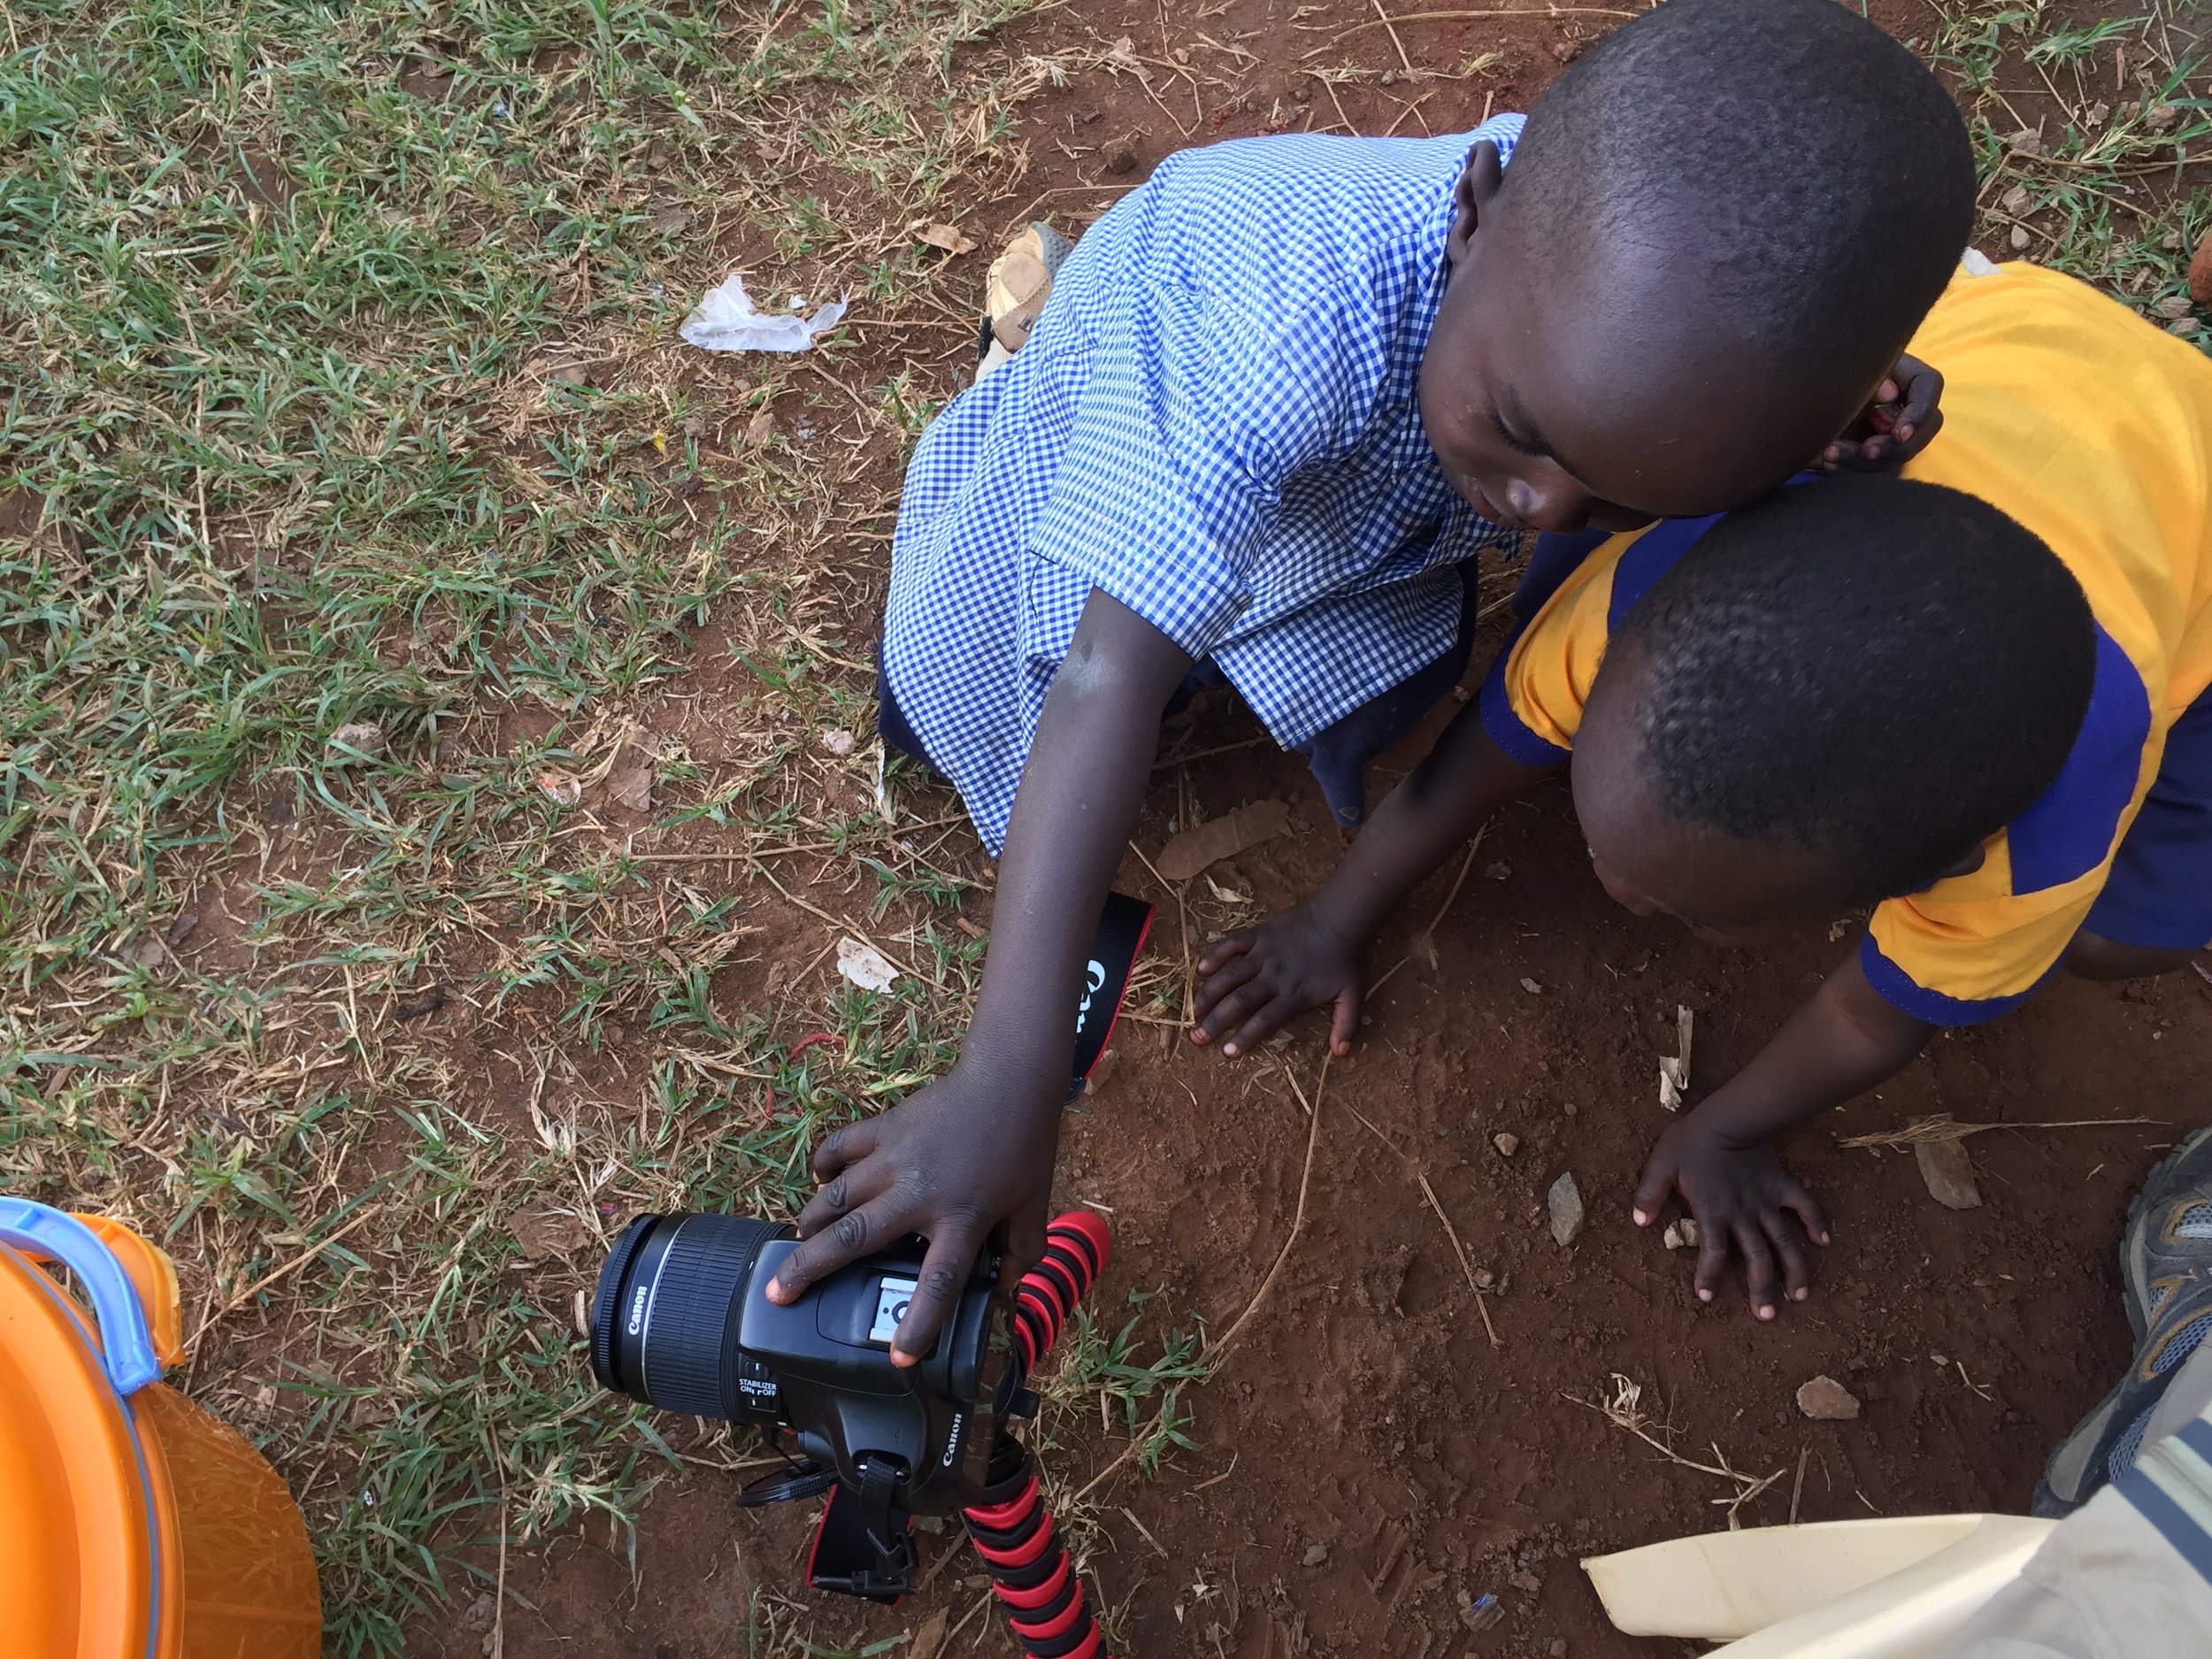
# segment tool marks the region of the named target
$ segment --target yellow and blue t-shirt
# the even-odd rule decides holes
[[[2056,966],[2077,929],[2093,917],[2119,856],[2128,882],[2136,883],[2121,847],[2143,816],[2139,841],[2185,844],[2195,863],[2185,880],[2150,881],[2131,908],[2163,911],[2149,926],[2108,933],[2139,943],[2212,941],[2212,698],[2191,713],[2212,681],[2212,359],[2076,280],[2031,265],[1982,265],[1955,278],[1909,348],[1945,375],[1944,426],[1904,475],[1958,488],[1991,503],[2039,535],[2080,581],[2098,623],[2098,661],[2090,709],[2070,756],[2050,790],[1985,844],[1982,867],[1878,906],[1862,949],[1870,982],[1900,1009],[1939,1025],[1972,1024],[2017,1005]],[[1532,765],[1565,761],[1614,625],[1716,518],[1668,521],[1603,542],[1563,577],[1494,666],[1481,699],[1486,730],[1507,752]]]

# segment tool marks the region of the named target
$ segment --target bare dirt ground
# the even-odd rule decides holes
[[[1673,1650],[1612,1632],[1576,1559],[1717,1525],[1749,1483],[1743,1523],[2024,1507],[2047,1452],[2126,1362],[2111,1256],[2129,1194],[2159,1149],[2206,1118],[2212,991],[2193,975],[2124,990],[2058,981],[2019,1017],[1946,1037],[1894,1086],[1802,1133],[1788,1150],[1835,1219],[1814,1299],[1763,1329],[1735,1300],[1703,1308],[1688,1292],[1688,1261],[1630,1224],[1626,1197],[1661,1118],[1655,1062],[1673,1050],[1677,1006],[1695,1010],[1699,1089],[1732,1072],[1817,980],[1839,948],[1823,937],[1758,956],[1727,956],[1611,906],[1590,876],[1563,789],[1552,789],[1494,825],[1427,956],[1415,938],[1443,902],[1449,877],[1431,883],[1377,959],[1410,958],[1374,1002],[1361,1051],[1322,1072],[1315,1029],[1243,1065],[1189,1047],[1153,1003],[1121,1028],[1111,1079],[1067,1123],[1059,1198],[1110,1211],[1118,1248],[1098,1307],[1140,1291],[1218,1332],[1242,1311],[1283,1246],[1311,1155],[1306,1221],[1283,1276],[1236,1349],[1188,1400],[1194,1447],[1145,1479],[1111,1433],[1064,1428],[1050,1459],[1124,1650],[1134,1654],[1625,1655]],[[1455,130],[1528,101],[1618,13],[1432,14],[1388,27],[1357,4],[1235,0],[1195,12],[1089,4],[1017,23],[987,47],[1009,61],[1125,36],[1133,67],[1087,69],[1020,106],[1028,174],[963,220],[986,245],[1033,215],[1076,231],[1177,146],[1310,126],[1376,134]],[[624,1537],[599,1525],[509,1560],[506,1653],[634,1652],[673,1659],[755,1651],[764,1592],[795,1585],[811,1514],[738,1512],[735,1476],[703,1470],[664,1481],[638,1524],[634,1569]],[[1342,849],[1298,760],[1272,753],[1242,710],[1211,700],[1171,728],[1164,751],[1210,757],[1161,770],[1137,841],[1154,853],[1178,825],[1273,796],[1294,803],[1296,831],[1171,892],[1132,856],[1118,884],[1162,907],[1152,952],[1177,979],[1210,937],[1310,892]],[[971,1558],[956,1558],[899,1609],[817,1609],[804,1628],[843,1652],[892,1651],[941,1608],[959,1629],[948,1651],[1010,1653]],[[1843,1150],[1836,1141],[1937,1113],[2008,1128],[1969,1141],[1985,1203],[1960,1213],[1932,1201],[1909,1150]],[[676,695],[695,749],[707,741],[719,702],[757,687],[711,648]],[[769,960],[805,962],[832,936],[819,920],[740,882],[778,943]],[[849,651],[872,638],[883,577],[880,542],[855,548],[841,624]],[[1571,1171],[1591,1209],[1587,1231],[1563,1249],[1544,1225],[1545,1189]],[[1743,1483],[1671,1463],[1600,1409],[1632,1384],[1647,1428],[1693,1462],[1743,1471]],[[1808,1422],[1793,1391],[1824,1372],[1864,1402],[1855,1422]],[[1505,1602],[1504,1625],[1471,1636],[1457,1617],[1462,1597],[1487,1591]],[[1489,1294],[1493,1343],[1445,1230],[1447,1217]],[[419,1631],[424,1653],[473,1653],[478,1630]],[[932,388],[957,386],[965,353],[949,330]],[[923,820],[952,818],[957,800],[924,788],[907,797]],[[1877,12],[1901,34],[1926,33],[1931,14],[1893,6]],[[983,871],[964,831],[939,857],[972,875]],[[1423,750],[1426,732],[1384,766],[1376,794]],[[861,477],[886,502],[896,479],[873,457]],[[685,874],[712,891],[725,878],[706,863]],[[717,993],[741,1002],[756,990],[741,976]],[[2039,1131],[2038,1122],[2149,1119]]]

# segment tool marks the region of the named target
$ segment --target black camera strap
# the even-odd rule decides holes
[[[862,1482],[857,1488],[841,1481],[832,1486],[810,1553],[807,1574],[811,1587],[835,1591],[887,1604],[895,1602],[910,1588],[916,1563],[910,1517],[893,1506],[892,1496],[899,1471],[889,1461],[876,1456],[861,1462]]]
[[[1085,987],[1078,1007],[1070,1102],[1079,1097],[1110,1040],[1136,958],[1146,940],[1156,912],[1150,904],[1124,894],[1108,893],[1086,964]]]

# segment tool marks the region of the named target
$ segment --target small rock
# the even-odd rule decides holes
[[[2176,124],[2180,112],[2177,107],[2170,104],[2161,104],[2153,106],[2146,114],[2146,125],[2152,132],[2165,133]]]
[[[488,1630],[493,1622],[495,1607],[493,1596],[487,1592],[474,1598],[463,1616],[463,1621],[465,1627],[472,1631]]]
[[[2024,186],[2016,185],[2003,194],[2000,204],[2005,212],[2019,216],[2028,211],[2031,199],[2029,192]]]
[[[1308,1547],[1302,1556],[1302,1564],[1310,1569],[1325,1563],[1330,1555],[1327,1544],[1317,1542]]]
[[[2008,149],[2019,153],[2038,157],[2043,152],[2044,143],[2041,135],[2032,129],[2024,127],[2008,136],[2004,142]]]
[[[1535,1574],[1525,1568],[1515,1571],[1509,1577],[1508,1581],[1510,1586],[1526,1594],[1533,1596],[1540,1594],[1543,1581]]]
[[[380,725],[373,722],[358,722],[342,726],[332,733],[327,745],[330,757],[334,764],[344,764],[358,759],[374,759],[382,756],[388,747],[387,735]]]
[[[2161,317],[2169,319],[2177,319],[2190,316],[2193,303],[2190,296],[2176,295],[2162,298],[2154,303],[2153,309]]]
[[[851,732],[839,728],[825,732],[820,738],[822,746],[831,756],[841,758],[852,754],[856,745],[856,739]]]
[[[2212,229],[2208,231],[2196,248],[2188,269],[2187,280],[2190,295],[2200,306],[2212,307]]]
[[[757,449],[764,447],[772,434],[774,424],[772,414],[764,410],[754,416],[749,423],[743,436],[744,446],[749,449]]]
[[[1315,96],[1311,81],[1302,79],[1293,88],[1291,96],[1295,102],[1302,104],[1311,103]]]
[[[1569,1643],[1563,1639],[1554,1639],[1548,1644],[1547,1649],[1548,1659],[1566,1659],[1569,1653]]]
[[[1556,1242],[1563,1248],[1571,1244],[1586,1225],[1586,1210],[1575,1179],[1571,1171],[1563,1173],[1553,1184],[1548,1192],[1547,1202],[1550,1229]]]
[[[1663,1244],[1670,1250],[1686,1248],[1696,1248],[1701,1241],[1698,1225],[1694,1218],[1683,1217],[1669,1225],[1663,1233]]]
[[[2008,237],[2008,243],[2013,251],[2024,251],[2031,244],[2032,239],[2030,231],[2024,226],[2016,225],[2011,227]]]
[[[1518,1137],[1510,1133],[1499,1133],[1493,1137],[1493,1144],[1501,1156],[1509,1158],[1515,1155],[1520,1143]]]
[[[1541,995],[1543,990],[1541,984],[1532,978],[1523,977],[1520,981],[1522,988],[1530,995]]]
[[[1979,1208],[1982,1203],[1968,1150],[1961,1139],[1916,1141],[1914,1149],[1918,1170],[1931,1195],[1947,1208],[1961,1210]]]
[[[1503,880],[1509,879],[1511,872],[1510,865],[1502,861],[1486,865],[1481,872],[1486,879]]]
[[[652,222],[654,230],[663,235],[680,235],[690,227],[694,216],[689,209],[679,204],[665,206],[656,214]]]
[[[1475,1286],[1478,1290],[1486,1291],[1494,1287],[1496,1281],[1495,1274],[1488,1268],[1479,1268],[1474,1271],[1472,1277]]]
[[[1834,1379],[1824,1374],[1814,1377],[1797,1389],[1795,1399],[1801,1412],[1809,1418],[1824,1421],[1855,1420],[1860,1414],[1861,1407],[1858,1399]]]
[[[2090,127],[2100,127],[2106,124],[2111,114],[2111,104],[2101,100],[2089,106],[2083,115],[2084,123]]]
[[[1133,138],[1121,137],[1109,142],[1102,150],[1102,159],[1106,172],[1110,175],[1120,176],[1133,171],[1139,159]]]

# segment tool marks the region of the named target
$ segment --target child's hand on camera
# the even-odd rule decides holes
[[[1632,1201],[1634,1219],[1640,1227],[1655,1225],[1670,1194],[1679,1191],[1699,1227],[1699,1249],[1694,1281],[1698,1298],[1710,1302],[1718,1293],[1732,1256],[1740,1252],[1745,1260],[1751,1307],[1762,1321],[1775,1317],[1777,1270],[1791,1300],[1802,1301],[1809,1295],[1810,1277],[1802,1235],[1825,1245],[1831,1237],[1821,1208],[1806,1189],[1789,1174],[1770,1142],[1737,1143],[1716,1131],[1694,1111],[1671,1125],[1653,1149]],[[1784,1212],[1792,1212],[1803,1227],[1802,1234]]]
[[[1939,405],[1943,377],[1929,365],[1908,355],[1901,357],[1869,405],[1849,428],[1827,446],[1812,468],[1821,472],[1878,472],[1895,470],[1919,455],[1939,430],[1944,419]]]
[[[910,1366],[926,1357],[960,1296],[981,1248],[1002,1225],[1007,1240],[1002,1279],[1010,1286],[1042,1257],[1060,1102],[1010,1101],[1002,1084],[962,1067],[876,1117],[846,1125],[824,1140],[813,1154],[812,1171],[822,1186],[797,1221],[803,1243],[788,1256],[767,1293],[772,1302],[788,1305],[815,1282],[907,1234],[921,1233],[929,1243],[908,1313],[893,1340],[893,1363]]]
[[[1297,906],[1225,937],[1197,964],[1202,980],[1196,995],[1191,1041],[1202,1044],[1227,1035],[1222,1052],[1232,1058],[1248,1051],[1296,1015],[1325,1003],[1335,1003],[1329,1043],[1334,1055],[1348,1055],[1358,1027],[1365,986],[1364,942],[1344,936],[1309,904]]]

